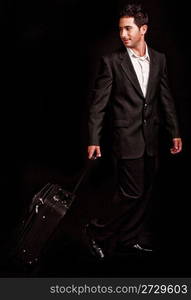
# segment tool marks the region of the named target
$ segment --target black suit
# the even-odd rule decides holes
[[[113,125],[114,137],[114,148],[116,153],[119,158],[137,158],[142,156],[145,150],[150,155],[155,155],[157,152],[158,131],[160,120],[161,109],[164,111],[166,119],[166,125],[171,137],[179,137],[179,133],[173,99],[169,90],[166,69],[166,63],[164,55],[149,48],[150,64],[150,72],[146,98],[143,95],[135,72],[127,51],[125,48],[102,58],[99,72],[93,92],[90,110],[89,127],[89,145],[99,145],[100,141],[100,136],[105,110],[108,102],[111,101]]]
[[[107,237],[108,232],[112,233],[117,230],[124,233],[122,239],[127,241],[133,238],[135,243],[144,221],[145,213],[149,197],[153,182],[153,178],[156,171],[156,160],[158,149],[158,135],[160,122],[162,117],[171,138],[179,137],[179,132],[174,103],[168,84],[165,55],[150,48],[148,50],[150,61],[150,70],[146,98],[143,94],[130,58],[126,48],[124,48],[102,58],[98,75],[92,95],[89,117],[89,145],[99,145],[103,124],[103,120],[109,103],[111,108],[113,132],[113,149],[118,161],[118,165],[119,181],[117,193],[114,201],[118,208],[115,208],[116,213],[113,217],[112,225],[105,229],[105,234],[99,233],[99,237]],[[149,165],[155,166],[150,168]],[[147,175],[145,179],[145,171]]]

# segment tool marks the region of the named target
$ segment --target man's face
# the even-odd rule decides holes
[[[137,47],[140,42],[144,40],[144,36],[146,32],[147,28],[147,25],[144,25],[139,28],[134,22],[134,18],[132,17],[121,17],[119,21],[119,27],[120,37],[125,47],[133,48]]]

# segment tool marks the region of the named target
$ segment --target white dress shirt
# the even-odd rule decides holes
[[[150,67],[150,60],[148,52],[148,48],[146,44],[146,52],[144,56],[140,56],[136,55],[132,49],[128,48],[127,49],[128,52],[132,63],[138,79],[140,86],[144,96],[146,96],[148,82]]]

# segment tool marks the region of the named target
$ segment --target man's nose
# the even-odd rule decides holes
[[[127,36],[127,34],[125,30],[122,30],[121,33],[121,38],[123,38]]]

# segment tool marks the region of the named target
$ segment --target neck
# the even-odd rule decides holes
[[[136,55],[140,56],[144,56],[146,53],[146,45],[145,41],[142,41],[142,42],[138,44],[138,45],[131,49],[135,52]]]

